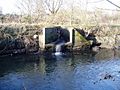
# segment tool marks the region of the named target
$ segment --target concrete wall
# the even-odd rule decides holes
[[[39,38],[39,45],[40,49],[44,49],[45,47],[45,29],[42,30],[42,34],[40,34],[38,38]]]
[[[88,45],[89,47],[90,43],[86,38],[84,30],[80,29],[74,29],[73,33],[74,31],[73,36],[73,42],[74,48],[82,48],[80,47],[84,46]]]
[[[41,35],[39,35],[39,45],[41,49],[44,49],[47,44],[53,44],[57,39],[58,41],[59,35],[59,30],[61,32],[62,36],[66,42],[66,43],[70,42],[68,43],[73,43],[73,28],[70,28],[66,29],[68,28],[63,28],[59,26],[57,27],[51,27],[43,28],[43,34]]]

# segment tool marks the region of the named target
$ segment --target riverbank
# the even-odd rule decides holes
[[[41,48],[39,46],[39,40],[38,38],[34,38],[34,35],[41,35],[43,33],[42,30],[43,27],[40,25],[0,25],[0,55],[7,55],[24,54],[33,53],[40,52],[40,53],[52,51],[53,52],[55,51],[54,48],[45,48],[45,50],[41,50]],[[80,52],[84,52],[97,51],[101,48],[114,49],[119,49],[120,43],[120,26],[104,25],[100,26],[95,26],[87,27],[86,29],[76,28],[73,27],[74,30],[76,30],[74,36],[75,34],[75,37],[74,44],[70,46],[69,45],[65,47],[66,52],[76,52],[74,51]]]

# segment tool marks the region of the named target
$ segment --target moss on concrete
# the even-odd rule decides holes
[[[90,41],[89,41],[83,36],[79,33],[80,32],[75,31],[75,46],[90,45]]]

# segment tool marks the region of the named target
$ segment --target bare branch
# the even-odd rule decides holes
[[[109,0],[105,0],[107,1],[113,5],[119,8],[120,8],[120,6],[116,5],[116,4]]]
[[[56,14],[59,10],[61,8],[63,1],[64,0],[45,0],[45,4],[48,10],[51,14]]]

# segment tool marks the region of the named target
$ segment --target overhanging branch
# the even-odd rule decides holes
[[[116,5],[116,4],[109,0],[106,0],[106,1],[115,6],[119,8],[120,8],[120,6]]]

